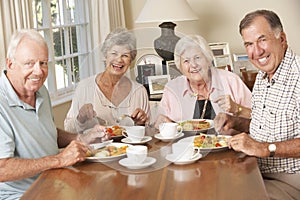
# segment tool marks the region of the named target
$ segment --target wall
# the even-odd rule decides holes
[[[238,32],[238,26],[240,21],[246,13],[258,9],[269,9],[275,11],[280,17],[284,26],[285,31],[287,35],[289,45],[300,55],[300,41],[298,40],[300,32],[300,28],[299,24],[300,14],[299,10],[300,6],[300,0],[275,0],[253,0],[249,1],[239,0],[187,0],[200,19],[196,21],[186,22],[176,22],[177,26],[175,29],[178,35],[183,34],[199,34],[206,38],[208,42],[229,42],[231,51],[231,53],[245,53],[241,38]],[[134,22],[143,7],[146,0],[124,0],[125,11],[127,28],[138,32],[138,43],[140,43],[142,49],[144,45],[149,46],[153,46],[153,40],[160,35],[159,28],[157,27],[159,23],[139,24],[135,24]]]

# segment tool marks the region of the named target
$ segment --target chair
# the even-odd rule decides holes
[[[249,70],[243,69],[245,70],[241,70],[242,78],[242,79],[249,89],[252,91],[258,72],[257,70]]]

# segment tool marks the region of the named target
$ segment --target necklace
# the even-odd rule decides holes
[[[192,96],[197,97],[197,101],[199,96],[200,97],[201,97],[205,99],[205,101],[203,107],[202,112],[200,116],[200,119],[203,119],[206,112],[208,101],[210,94],[210,93],[209,91],[206,97],[205,95],[194,92],[193,91]],[[205,85],[205,87],[208,91],[207,86],[207,85]]]
[[[203,107],[202,114],[201,112],[200,119],[203,119],[206,112],[208,100],[209,99],[209,95],[208,93],[208,97],[205,97],[204,95],[196,93],[195,93],[191,94],[191,95],[198,98],[199,97],[203,97],[205,100]]]
[[[208,99],[206,99],[204,103],[204,104],[201,116],[200,115],[200,119],[203,119],[206,111]]]
[[[204,98],[205,100],[203,107],[202,114],[201,112],[200,119],[203,119],[207,108],[208,98],[209,100],[209,94],[207,98],[205,98],[205,96],[200,94],[194,93],[192,94],[191,95],[191,96],[198,97],[199,97],[199,96]]]

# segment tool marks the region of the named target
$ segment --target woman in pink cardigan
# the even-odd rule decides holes
[[[249,118],[251,113],[251,92],[240,78],[235,74],[231,72],[213,67],[213,54],[205,39],[198,35],[190,35],[180,39],[176,45],[174,52],[175,63],[177,67],[183,75],[176,78],[168,82],[164,89],[162,100],[160,101],[159,115],[155,124],[156,128],[161,122],[174,121],[180,121],[194,119],[213,119],[220,112],[230,113],[234,115]]]

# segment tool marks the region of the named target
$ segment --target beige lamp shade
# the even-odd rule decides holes
[[[197,20],[198,18],[194,13],[194,12],[189,5],[186,0],[147,0],[140,14],[135,21],[137,23],[141,23],[160,22],[158,23],[167,22],[186,21],[189,20]]]

